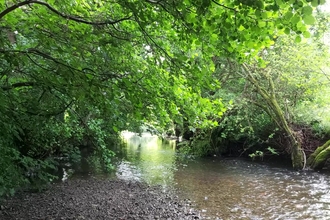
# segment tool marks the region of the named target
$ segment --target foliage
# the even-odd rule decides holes
[[[143,1],[121,0],[115,1],[66,0],[62,1],[14,0],[0,3],[0,114],[0,124],[4,129],[0,132],[1,146],[8,156],[4,163],[11,165],[13,178],[24,179],[24,169],[37,166],[47,170],[52,165],[54,158],[64,156],[76,161],[80,159],[78,148],[83,146],[101,153],[102,162],[111,168],[109,145],[106,141],[109,136],[117,135],[119,131],[128,129],[136,132],[142,124],[147,123],[155,127],[165,127],[174,122],[179,123],[186,122],[190,130],[205,129],[218,125],[217,120],[222,116],[226,109],[220,97],[210,97],[206,92],[216,92],[219,88],[218,80],[213,75],[215,68],[214,58],[221,57],[242,61],[254,58],[261,65],[265,64],[260,57],[259,51],[274,44],[277,37],[285,33],[294,33],[296,42],[310,35],[307,29],[315,20],[312,14],[314,7],[324,1],[231,1],[227,0],[219,1],[212,0],[204,1]],[[14,183],[13,179],[8,184]]]
[[[254,152],[250,154],[249,155],[250,158],[252,158],[252,160],[256,160],[258,158],[261,160],[263,160],[265,156],[274,155],[279,155],[279,153],[273,148],[269,146],[268,146],[266,150],[268,151],[263,151],[257,150]]]
[[[219,126],[214,131],[215,138],[211,138],[219,148],[223,150],[222,143],[226,143],[225,147],[231,143],[242,145],[241,153],[248,153],[253,157],[261,155],[255,152],[267,152],[269,144],[271,144],[271,149],[276,149],[280,151],[287,150],[288,143],[279,141],[281,138],[279,129],[283,131],[283,125],[277,122],[284,121],[278,117],[283,114],[285,121],[290,125],[295,124],[307,124],[321,133],[327,130],[323,127],[318,122],[328,123],[326,118],[321,119],[320,112],[324,112],[321,107],[320,100],[325,108],[329,107],[328,98],[324,95],[328,88],[328,76],[327,61],[329,58],[328,48],[320,42],[320,33],[316,36],[299,44],[292,43],[295,37],[290,35],[278,37],[275,44],[270,48],[262,50],[259,55],[264,59],[266,67],[262,68],[257,64],[241,64],[233,60],[223,57],[216,57],[215,61],[216,69],[214,76],[220,80],[222,87],[213,95],[216,97],[222,97],[224,102],[231,103],[226,106],[228,110],[219,122]],[[249,74],[241,67],[247,65],[249,69]],[[273,101],[277,102],[278,107],[272,109]],[[274,94],[274,98],[272,102],[267,103],[272,94]]]
[[[16,151],[7,147],[3,147],[3,144],[0,144],[0,149],[2,153],[1,161],[0,159],[0,164],[2,168],[0,171],[0,196],[4,196],[4,195],[8,196],[14,194],[16,188],[27,183],[27,179],[22,177],[22,170],[21,168],[17,166],[15,162],[19,159],[19,152]]]
[[[254,161],[256,158],[260,158],[260,160],[263,160],[264,154],[264,152],[262,151],[256,151],[253,153],[249,154],[249,158],[250,156]]]

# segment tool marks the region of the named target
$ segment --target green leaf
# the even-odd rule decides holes
[[[120,130],[115,126],[112,127],[115,132],[118,132]]]
[[[289,28],[285,28],[284,33],[288,35],[289,33],[290,35],[291,31]]]
[[[306,38],[310,38],[311,36],[310,32],[306,31],[304,33],[303,31],[303,36]]]
[[[263,21],[259,21],[258,24],[259,27],[262,28],[266,26],[266,22]]]
[[[276,4],[280,6],[284,4],[285,3],[281,0],[276,0]]]
[[[189,13],[187,17],[187,21],[190,23],[192,23],[196,22],[196,14],[192,13]]]
[[[279,155],[280,154],[276,151],[277,150],[269,146],[267,149],[269,151],[273,154],[275,155]]]
[[[318,5],[318,1],[320,0],[312,0],[311,4],[313,7],[317,7]]]
[[[261,16],[263,19],[267,19],[268,17],[268,13],[267,12],[263,12],[262,11]]]
[[[286,20],[290,20],[292,18],[293,14],[291,11],[288,11],[284,16],[284,17]]]
[[[295,41],[296,43],[300,43],[302,39],[301,40],[301,36],[297,35],[299,36],[296,36]]]
[[[211,37],[211,41],[216,42],[218,39],[218,35],[216,34],[212,34]]]
[[[86,74],[87,78],[89,79],[93,79],[95,77],[91,74]]]
[[[303,17],[303,20],[305,24],[309,25],[313,25],[315,22],[315,18],[311,15],[307,15]]]
[[[310,6],[306,6],[304,7],[303,7],[302,11],[303,15],[307,16],[305,15],[311,15],[313,12],[313,8]]]
[[[301,19],[302,18],[298,15],[294,15],[291,20],[292,25],[293,24],[297,24]]]

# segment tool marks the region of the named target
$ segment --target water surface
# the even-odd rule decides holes
[[[302,171],[298,172],[282,166],[262,164],[247,160],[214,158],[198,159],[185,159],[175,153],[175,141],[163,141],[155,136],[145,134],[141,136],[131,133],[124,133],[124,137],[127,145],[116,152],[122,157],[122,161],[118,164],[117,177],[129,180],[143,181],[149,184],[157,184],[166,187],[173,187],[182,199],[190,199],[209,219],[330,219],[330,174],[320,173],[308,171]]]

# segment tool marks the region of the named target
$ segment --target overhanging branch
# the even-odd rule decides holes
[[[21,2],[9,7],[0,13],[0,19],[1,19],[6,15],[15,10],[25,5],[32,4],[37,4],[42,5],[48,8],[49,10],[63,18],[77,22],[91,25],[110,25],[115,24],[121,22],[125,20],[129,20],[131,17],[132,16],[122,18],[117,20],[102,21],[98,22],[88,21],[71,15],[67,15],[61,12],[60,12],[50,5],[48,3],[40,1],[34,0],[27,0],[22,2]]]
[[[65,63],[55,58],[50,55],[46,54],[46,53],[34,48],[28,48],[28,49],[24,51],[22,50],[10,50],[0,49],[0,53],[18,53],[26,55],[31,61],[32,62],[39,67],[42,68],[39,64],[38,64],[29,56],[27,55],[31,54],[42,57],[43,58],[51,61],[57,64],[65,67],[72,71],[83,72],[84,74],[84,71],[76,68]]]
[[[15,88],[22,87],[36,86],[38,84],[35,82],[18,82],[20,83],[15,83],[11,85],[6,86],[2,86],[0,87],[3,91],[7,91]]]
[[[219,3],[214,0],[212,0],[213,3],[226,9],[234,11],[235,13],[238,11],[233,8],[231,8],[222,4]]]

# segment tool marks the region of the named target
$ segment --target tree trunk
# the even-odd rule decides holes
[[[294,131],[292,130],[288,124],[283,112],[280,107],[276,100],[277,99],[271,98],[269,102],[272,109],[274,113],[274,118],[287,135],[290,149],[291,156],[292,166],[295,169],[300,169],[304,168],[305,163],[304,159],[303,150],[301,147],[301,143],[300,142],[296,136]]]
[[[307,161],[308,166],[309,166],[313,169],[322,169],[324,166],[326,162],[330,157],[330,140],[328,140],[325,144],[317,148],[309,157]]]
[[[301,144],[297,141],[295,141],[295,142],[291,144],[291,155],[292,167],[295,169],[300,169],[304,168],[305,161],[304,160],[303,149],[302,151]]]
[[[261,86],[257,79],[254,76],[247,66],[243,64],[243,67],[245,71],[247,80],[256,88],[259,95],[264,99],[265,105],[258,103],[252,102],[257,106],[263,109],[281,129],[287,135],[293,168],[296,169],[302,169],[304,166],[304,154],[302,149],[301,144],[297,138],[294,131],[290,127],[278,102],[275,95],[276,94],[274,82],[268,73],[263,72],[263,70],[260,71],[260,76],[264,77],[268,80],[269,88],[267,89]]]

